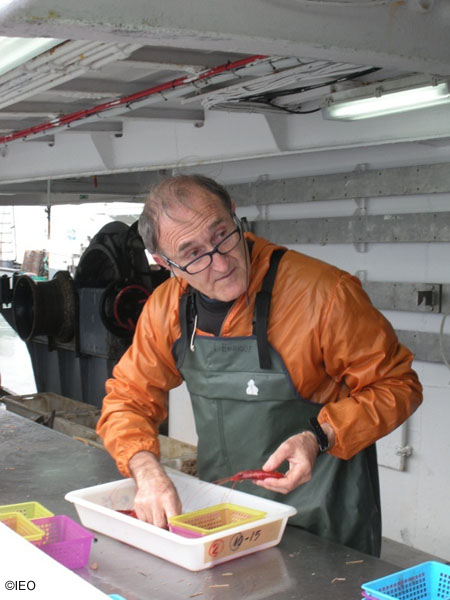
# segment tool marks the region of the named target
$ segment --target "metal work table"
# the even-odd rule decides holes
[[[88,567],[76,571],[79,575],[107,594],[121,594],[126,600],[169,599],[188,599],[194,597],[200,600],[247,598],[252,599],[350,600],[361,598],[360,584],[399,570],[395,566],[351,549],[325,541],[298,528],[288,526],[279,545],[199,572],[192,572],[115,540],[99,534],[92,548]],[[112,460],[106,452],[89,446],[7,411],[0,411],[0,505],[36,500],[57,514],[65,514],[78,521],[75,507],[63,498],[68,491],[116,480],[121,478]]]

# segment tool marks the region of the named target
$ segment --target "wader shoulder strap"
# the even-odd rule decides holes
[[[269,268],[265,276],[260,290],[256,296],[254,314],[253,333],[257,339],[257,345],[260,367],[263,369],[271,369],[271,362],[267,332],[271,298],[272,291],[280,261],[287,249],[277,249],[272,253]]]

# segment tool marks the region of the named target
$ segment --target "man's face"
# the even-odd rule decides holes
[[[236,223],[219,198],[205,190],[193,185],[190,190],[191,196],[186,204],[175,202],[168,212],[161,214],[159,246],[161,254],[154,255],[158,263],[167,266],[162,254],[180,265],[184,266],[204,253],[210,251],[228,234],[236,228]],[[208,297],[223,301],[232,301],[245,292],[247,285],[246,255],[243,238],[236,247],[224,256],[215,252],[211,265],[199,273],[192,275],[173,267],[174,273],[182,278],[193,287]]]

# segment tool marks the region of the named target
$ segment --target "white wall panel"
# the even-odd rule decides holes
[[[360,271],[365,271],[367,280],[380,281],[398,281],[411,282],[418,281],[434,283],[450,283],[450,267],[449,263],[450,251],[450,243],[432,244],[406,243],[404,244],[369,244],[365,253],[359,252],[352,245],[334,244],[323,246],[313,244],[296,245],[290,246],[294,249],[322,260],[329,262],[354,274]]]
[[[198,441],[190,397],[185,382],[169,392],[169,435],[173,438],[196,446]]]
[[[236,162],[224,163],[214,166],[214,172],[213,176],[218,177],[225,183],[245,183],[249,181],[255,181],[260,177],[268,177],[272,179],[288,177],[346,172],[361,164],[370,169],[400,167],[405,166],[448,162],[450,158],[450,144],[435,145],[432,140],[414,143],[401,143],[341,149],[338,153],[332,151],[314,152],[298,154],[289,154],[276,157],[269,157]],[[202,171],[208,174],[211,166],[201,167]],[[219,174],[216,173],[219,166]]]
[[[387,537],[441,557],[446,560],[450,560],[450,519],[448,511],[450,492],[449,464],[450,456],[450,439],[448,435],[448,425],[450,413],[450,371],[442,365],[416,362],[414,367],[418,373],[424,387],[424,403],[409,421],[409,443],[413,450],[412,456],[407,459],[407,469],[403,473],[380,467],[383,515],[383,532]]]

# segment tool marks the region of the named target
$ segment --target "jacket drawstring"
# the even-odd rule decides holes
[[[198,317],[197,312],[195,315],[193,329],[190,342],[190,350],[193,352],[195,352],[194,340],[196,331]]]

